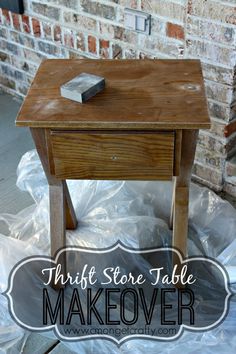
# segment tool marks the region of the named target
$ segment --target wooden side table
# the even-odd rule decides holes
[[[51,237],[51,251],[52,257],[57,250],[65,245],[65,229],[76,229],[77,222],[65,179],[130,180],[171,180],[173,176],[175,181],[172,207],[173,231],[173,245],[186,254],[186,246],[188,219],[189,186],[197,139],[199,129],[210,127],[200,62],[196,60],[46,60],[41,65],[16,121],[16,126],[29,126],[49,184]],[[103,76],[106,81],[106,89],[83,105],[60,97],[60,86],[83,72]]]

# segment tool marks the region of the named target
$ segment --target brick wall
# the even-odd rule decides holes
[[[119,59],[126,58],[199,58],[202,62],[212,126],[211,131],[201,131],[197,151],[194,168],[194,177],[200,181],[217,190],[224,189],[236,196],[235,159],[232,157],[236,149],[236,104],[234,87],[236,86],[235,70],[236,60],[236,0],[103,0],[99,1],[91,0],[25,0],[25,12],[22,16],[0,9],[0,86],[8,92],[24,97],[40,63],[45,58],[115,58]],[[124,27],[124,7],[142,10],[151,14],[152,18],[151,36],[128,30]]]

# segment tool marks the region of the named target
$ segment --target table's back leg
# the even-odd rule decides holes
[[[173,228],[173,224],[174,212],[175,196],[176,181],[176,177],[173,177],[173,190],[172,194],[171,209],[170,213],[169,226],[172,231]]]
[[[65,200],[62,181],[56,185],[49,185],[49,194],[50,216],[50,225],[51,247],[51,256],[54,257],[57,251],[62,248],[66,246],[66,242],[65,219]],[[66,274],[66,262],[65,251],[63,254],[63,258],[60,258],[61,270],[61,274]]]
[[[71,199],[66,181],[63,181],[63,187],[65,199],[65,211],[66,225],[66,229],[68,229],[72,230],[76,229],[78,223],[73,205]]]
[[[173,246],[180,250],[184,256],[186,256],[187,250],[188,221],[189,188],[190,183],[191,179],[191,173],[194,160],[195,153],[198,134],[198,130],[183,130],[182,135],[182,146],[181,150],[180,171],[179,176],[175,177],[174,185],[173,198],[173,203],[172,201],[173,209],[172,213],[173,215]]]

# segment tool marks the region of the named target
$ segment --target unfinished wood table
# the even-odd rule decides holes
[[[57,250],[65,245],[65,229],[76,229],[77,222],[65,179],[124,180],[170,180],[175,178],[172,208],[173,226],[173,246],[177,248],[185,255],[188,224],[189,187],[198,131],[210,127],[200,61],[196,60],[87,60],[47,60],[42,63],[16,120],[16,126],[29,126],[49,184],[51,236],[51,251],[52,257]],[[60,86],[83,72],[103,76],[106,81],[105,89],[86,103],[82,104],[60,97]]]

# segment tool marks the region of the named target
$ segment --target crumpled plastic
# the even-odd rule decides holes
[[[172,186],[171,182],[97,181],[79,181],[69,180],[68,185],[72,200],[79,222],[79,228],[74,231],[67,230],[67,244],[86,247],[99,248],[112,246],[118,239],[125,245],[134,248],[147,248],[171,245],[172,233],[168,226],[171,204]],[[36,151],[28,151],[22,158],[17,169],[17,185],[20,190],[29,192],[35,203],[16,215],[0,214],[0,220],[6,224],[9,230],[9,235],[0,234],[1,253],[0,262],[0,287],[1,293],[7,289],[8,276],[13,266],[22,259],[31,255],[49,255],[50,246],[48,185]],[[188,255],[203,255],[215,258],[223,264],[228,271],[231,282],[231,289],[236,290],[236,210],[228,202],[223,200],[207,188],[191,183],[189,214]],[[106,354],[127,353],[183,353],[229,353],[236,352],[236,296],[232,296],[229,313],[223,323],[212,330],[203,332],[194,332],[186,331],[179,339],[165,343],[158,341],[135,339],[129,340],[119,347],[107,340],[95,340],[71,342],[63,342],[69,349],[78,353],[102,353]],[[11,352],[10,348],[17,343],[23,347],[29,333],[17,325],[9,315],[6,297],[0,294],[0,353]],[[55,337],[54,332],[43,332],[42,336]]]

